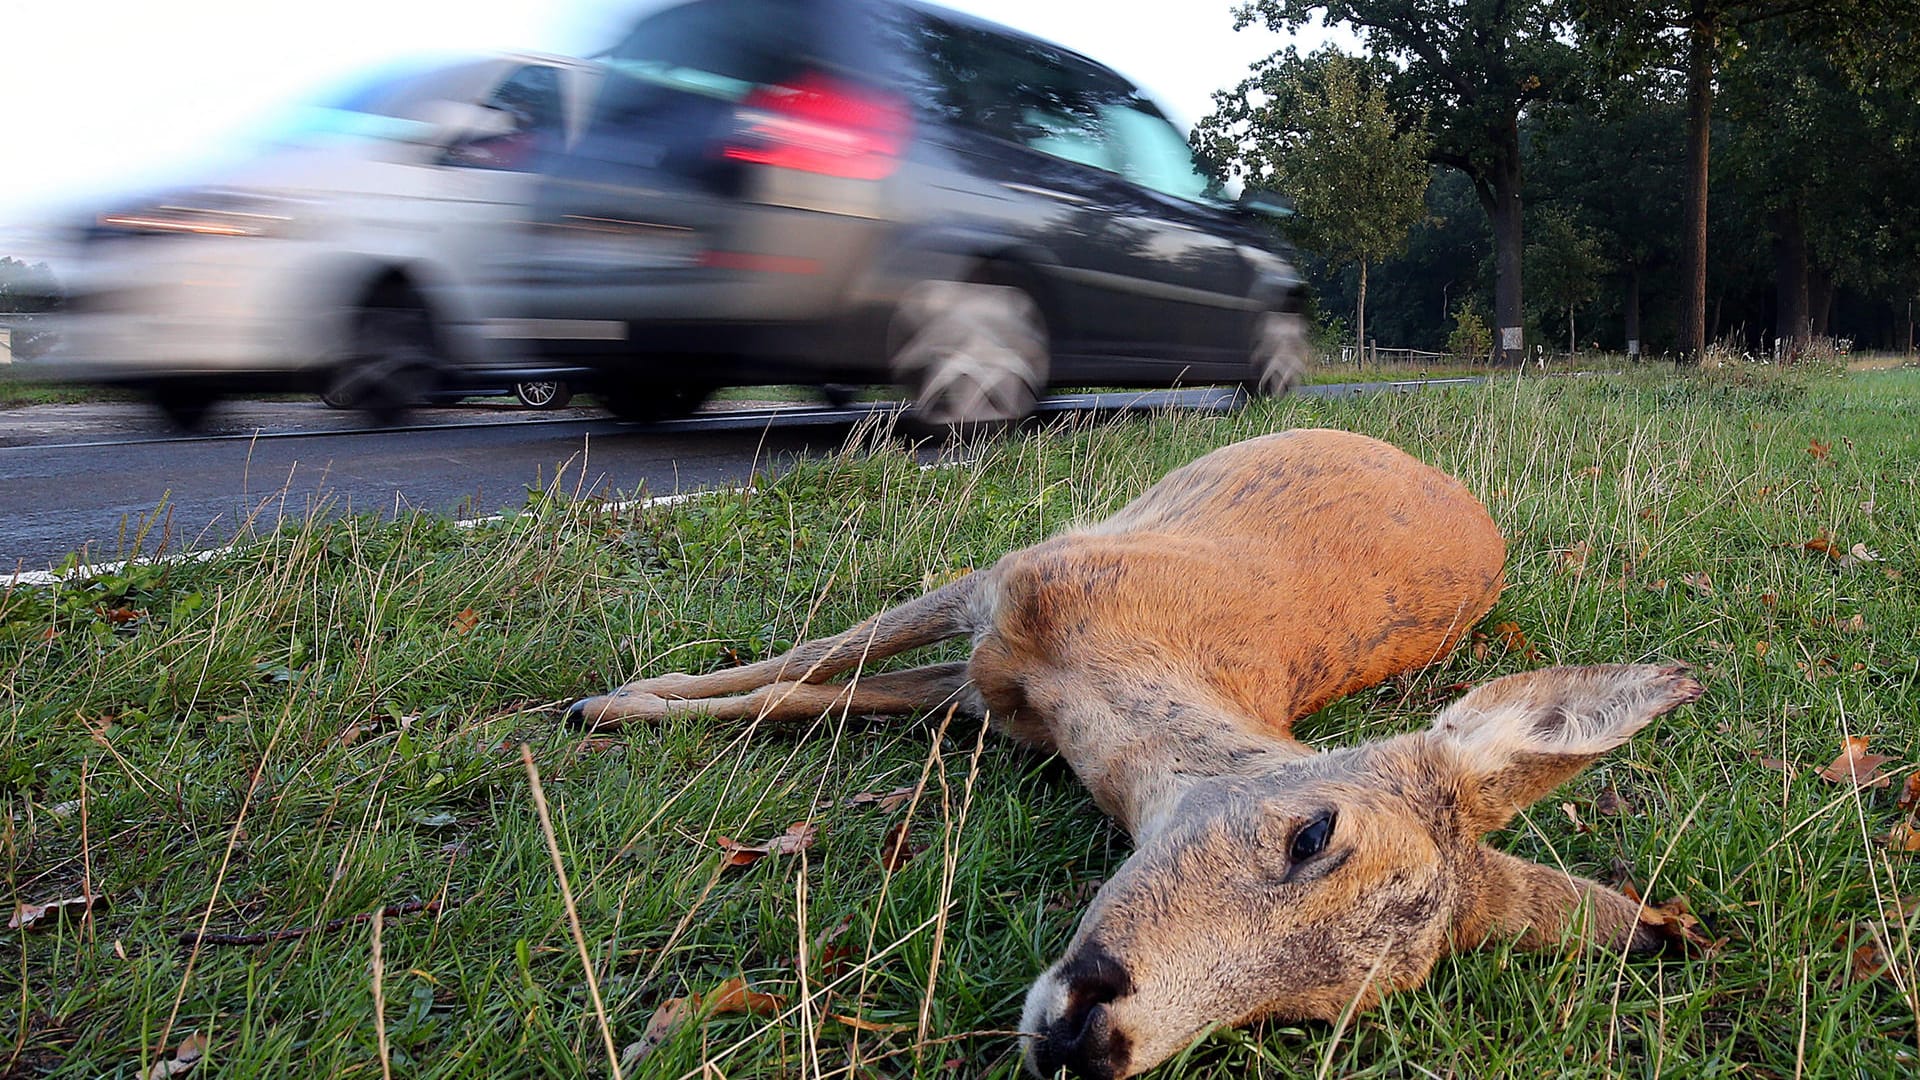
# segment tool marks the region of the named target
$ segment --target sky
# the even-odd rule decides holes
[[[6,5],[7,48],[0,72],[0,254],[31,255],[34,228],[62,209],[110,193],[159,183],[234,143],[233,135],[261,122],[281,105],[385,59],[433,52],[515,48],[575,54],[603,48],[637,12],[664,6],[664,0],[341,0],[292,4],[263,0],[59,0]],[[1258,27],[1233,31],[1232,0],[943,0],[947,5],[1034,33],[1099,59],[1142,85],[1184,126],[1211,109],[1211,91],[1236,83],[1253,61],[1289,44],[1291,39]]]

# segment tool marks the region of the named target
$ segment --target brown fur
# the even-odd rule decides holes
[[[1031,988],[1022,1022],[1036,1074],[1068,1067],[1087,1077],[1127,1077],[1155,1065],[1209,1026],[1269,1016],[1329,1020],[1419,982],[1446,952],[1504,938],[1543,948],[1579,932],[1606,948],[1652,948],[1636,903],[1600,885],[1504,855],[1479,840],[1588,762],[1700,690],[1680,667],[1629,666],[1553,669],[1493,681],[1444,711],[1429,730],[1320,754],[1291,737],[1293,722],[1341,695],[1443,657],[1493,604],[1501,587],[1505,544],[1484,508],[1455,480],[1382,442],[1343,432],[1301,429],[1229,445],[1174,471],[1109,519],[1009,554],[991,567],[775,659],[708,675],[661,675],[576,704],[571,716],[601,725],[695,711],[719,717],[811,718],[832,707],[877,714],[931,710],[956,700],[1019,739],[1064,756],[1101,806],[1133,834],[1138,849],[1096,895],[1065,955]],[[973,637],[971,660],[827,682],[862,664],[963,633]],[[1331,813],[1325,850],[1297,862],[1290,856],[1301,830]]]

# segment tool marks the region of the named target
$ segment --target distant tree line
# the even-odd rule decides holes
[[[1486,337],[1498,359],[1516,363],[1531,346],[1654,351],[1692,362],[1714,341],[1794,353],[1821,337],[1849,338],[1864,348],[1912,349],[1920,279],[1920,20],[1906,0],[1254,0],[1237,10],[1238,22],[1292,31],[1316,19],[1355,31],[1366,55],[1286,50],[1257,63],[1244,81],[1215,95],[1215,108],[1194,131],[1195,148],[1224,174],[1294,197],[1299,217],[1293,229],[1322,317],[1394,346],[1434,349]]]

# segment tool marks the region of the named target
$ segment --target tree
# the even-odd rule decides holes
[[[1537,215],[1526,252],[1526,272],[1534,294],[1549,304],[1554,314],[1565,312],[1569,353],[1578,351],[1575,317],[1576,308],[1594,299],[1610,266],[1602,253],[1600,240],[1593,229],[1577,220],[1569,209],[1554,207]]]
[[[1725,56],[1758,28],[1777,21],[1792,21],[1794,33],[1806,40],[1817,39],[1858,69],[1908,58],[1919,48],[1909,30],[1911,0],[1573,0],[1592,44],[1617,67],[1633,68],[1680,59],[1686,82],[1686,163],[1682,331],[1678,349],[1683,362],[1697,362],[1704,353],[1707,337],[1708,206],[1711,156],[1710,144],[1717,71]]]
[[[1358,264],[1359,285],[1355,324],[1357,345],[1364,350],[1367,342],[1367,276],[1369,264],[1404,252],[1409,229],[1424,216],[1431,140],[1418,125],[1403,129],[1377,79],[1370,79],[1364,63],[1331,49],[1302,58],[1290,50],[1260,63],[1267,65],[1233,91],[1216,94],[1216,111],[1200,123],[1195,138],[1204,155],[1252,185],[1271,187],[1292,196],[1297,216],[1292,233],[1298,244],[1327,256],[1334,267]],[[1273,85],[1277,93],[1263,93],[1262,84]]]
[[[1556,93],[1579,63],[1555,0],[1283,0],[1250,0],[1235,12],[1237,27],[1258,21],[1278,32],[1293,32],[1319,15],[1323,23],[1344,25],[1359,33],[1384,81],[1386,94],[1402,118],[1423,117],[1432,141],[1428,160],[1466,172],[1492,225],[1495,248],[1495,313],[1501,362],[1518,363],[1524,355],[1522,327],[1523,180],[1519,123],[1523,109]]]

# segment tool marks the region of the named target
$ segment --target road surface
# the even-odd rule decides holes
[[[219,546],[248,524],[264,530],[313,515],[423,509],[471,518],[524,504],[528,489],[558,484],[567,492],[607,497],[680,493],[742,483],[755,472],[776,471],[795,456],[840,449],[853,425],[881,406],[736,409],[663,424],[627,424],[585,409],[552,414],[495,408],[423,409],[414,427],[366,431],[355,416],[327,410],[316,402],[248,402],[229,407],[206,433],[190,437],[167,431],[141,405],[43,406],[0,412],[0,582],[18,571],[44,571],[77,551],[93,564],[144,554]],[[1046,411],[1232,407],[1230,390],[1200,389],[1057,397],[1045,404]],[[1309,387],[1318,394],[1411,387],[1417,384],[1374,384],[1363,387]]]

